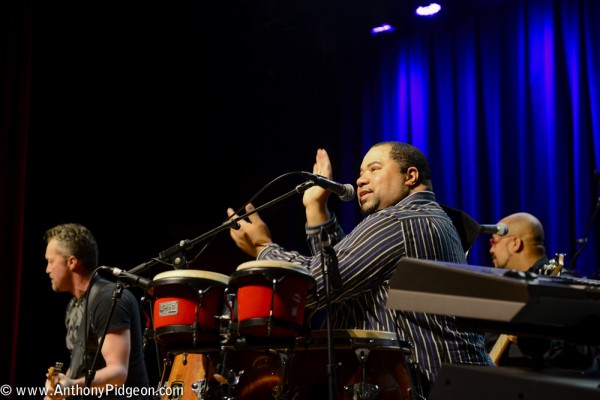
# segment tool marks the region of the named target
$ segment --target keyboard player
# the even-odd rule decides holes
[[[589,374],[598,374],[597,347],[592,346],[568,343],[563,340],[554,340],[524,335],[515,336],[488,332],[485,337],[487,349],[495,363],[500,366],[531,367],[536,369],[547,367],[574,370]],[[534,215],[524,212],[519,212],[507,216],[501,219],[497,224],[505,224],[509,229],[503,235],[493,234],[490,240],[490,254],[494,267],[522,271],[542,275],[569,276],[568,271],[562,270],[564,255],[558,254],[553,260],[548,257],[546,251],[543,225]]]

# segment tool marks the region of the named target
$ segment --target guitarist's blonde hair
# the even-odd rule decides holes
[[[82,225],[77,223],[66,223],[51,228],[46,231],[43,238],[47,243],[54,238],[58,244],[57,248],[64,257],[74,256],[90,271],[94,270],[98,265],[98,248],[96,240],[94,236],[89,229]]]

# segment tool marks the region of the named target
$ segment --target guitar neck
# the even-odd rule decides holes
[[[510,337],[506,334],[500,334],[499,337],[490,351],[489,354],[494,364],[499,365],[499,361],[510,342]]]
[[[558,275],[562,269],[564,265],[564,260],[565,254],[563,253],[556,253],[554,261],[555,265],[555,268],[551,271],[551,275]]]
[[[60,362],[56,362],[54,366],[50,367],[46,376],[52,389],[54,389],[56,385],[56,384],[53,378],[55,376],[62,372],[63,365],[64,364]]]

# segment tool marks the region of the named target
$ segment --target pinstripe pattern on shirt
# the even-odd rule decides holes
[[[386,307],[390,279],[400,259],[405,256],[424,259],[457,263],[466,263],[466,257],[458,234],[450,219],[435,200],[434,192],[421,191],[412,194],[393,206],[366,216],[349,234],[345,236],[335,217],[320,227],[306,227],[308,242],[313,256],[306,256],[294,251],[289,251],[273,243],[262,251],[257,258],[280,260],[305,266],[317,282],[317,297],[323,300],[325,293],[319,234],[323,228],[328,232],[333,242],[344,289],[331,295],[330,321],[333,329],[359,329],[396,332],[401,339],[414,345],[413,357],[432,383],[443,363],[454,363],[478,365],[493,365],[485,349],[482,332],[459,331],[454,317],[392,310]],[[325,307],[324,301],[308,300],[307,307]]]

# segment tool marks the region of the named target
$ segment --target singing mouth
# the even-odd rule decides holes
[[[363,201],[367,195],[368,196],[371,193],[373,192],[369,190],[359,190],[358,192],[358,196],[361,201]]]

